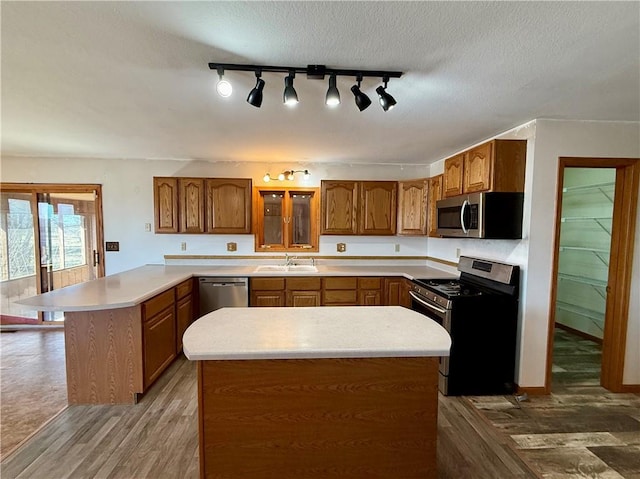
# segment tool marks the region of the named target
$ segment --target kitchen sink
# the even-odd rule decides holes
[[[291,265],[287,266],[283,265],[262,265],[255,268],[254,273],[265,272],[278,272],[283,273],[292,272],[290,273],[299,272],[303,272],[314,273],[318,272],[317,266],[307,265]]]

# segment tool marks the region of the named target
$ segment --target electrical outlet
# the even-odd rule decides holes
[[[235,252],[237,249],[237,243],[233,242],[229,242],[226,244],[227,250],[227,251],[231,252]]]
[[[105,241],[105,247],[106,251],[119,251],[119,242],[111,242],[107,241],[106,243]]]
[[[186,251],[187,247],[187,246],[186,242],[182,242],[181,245],[181,249],[182,251]]]
[[[337,243],[337,252],[345,252],[346,250],[346,243]]]
[[[456,258],[460,258],[460,254],[461,254],[460,248],[456,248]]]
[[[146,232],[150,232],[151,230],[151,223],[145,223],[145,230]]]
[[[395,244],[395,252],[400,252],[400,244]]]

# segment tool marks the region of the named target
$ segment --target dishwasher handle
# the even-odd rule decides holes
[[[203,282],[200,284],[211,285],[209,286],[220,287],[242,287],[246,286],[246,283],[236,282]]]

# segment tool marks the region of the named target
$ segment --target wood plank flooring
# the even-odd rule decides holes
[[[550,396],[535,396],[521,403],[508,396],[439,398],[438,450],[439,477],[443,479],[578,478],[609,479],[640,479],[640,394],[611,394],[585,376],[577,375],[572,382],[566,374],[559,390]],[[0,462],[0,474],[3,479],[12,478],[194,478],[198,477],[198,446],[196,380],[195,365],[181,356],[158,381],[137,405],[107,406],[72,406],[65,409]],[[63,356],[49,353],[63,349],[63,336],[44,332],[40,339],[32,339],[22,331],[10,335],[11,345],[2,350],[3,442],[6,431],[5,413],[14,401],[27,406],[21,411],[29,415],[47,402],[55,388],[65,391]],[[5,370],[15,378],[30,374],[34,363],[26,358],[40,356],[47,358],[50,375],[39,376],[39,386],[24,394],[18,381],[5,381]],[[15,358],[9,355],[10,347],[16,354]],[[581,361],[563,358],[568,363]],[[63,371],[62,380],[55,372]]]

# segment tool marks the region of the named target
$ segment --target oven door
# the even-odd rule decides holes
[[[434,303],[422,295],[414,291],[410,291],[411,303],[411,309],[424,315],[437,322],[451,335],[451,309],[446,309]],[[447,395],[448,391],[449,357],[440,357],[439,362],[439,389],[442,394]]]

